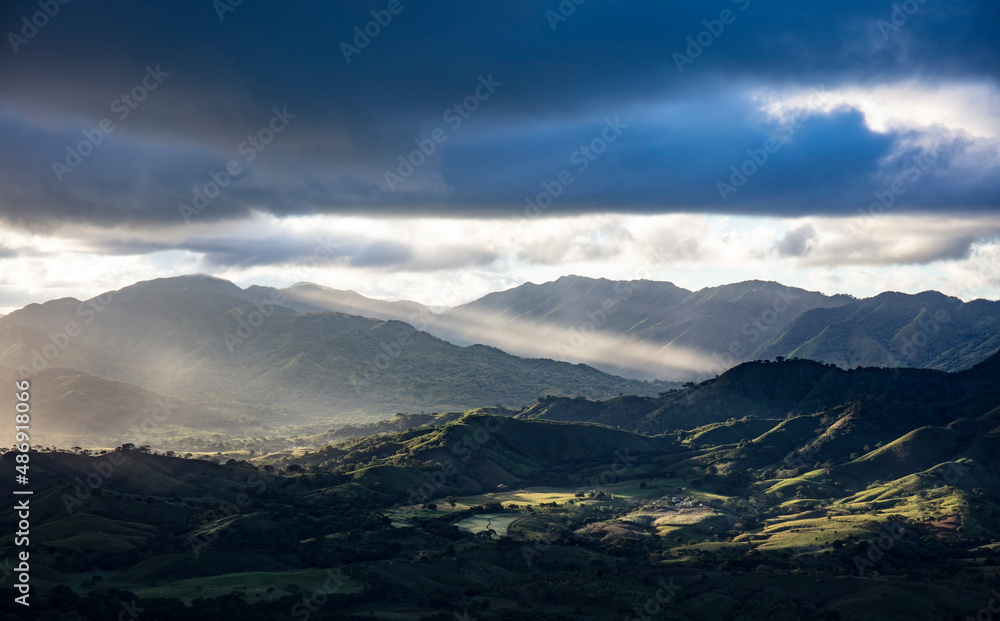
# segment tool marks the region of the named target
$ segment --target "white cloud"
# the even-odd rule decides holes
[[[868,128],[880,133],[919,129],[926,130],[942,128],[955,133],[963,133],[970,137],[994,140],[1000,138],[1000,90],[996,85],[987,83],[930,83],[908,81],[903,83],[840,87],[832,89],[815,90],[761,91],[755,96],[769,115],[781,119],[802,110],[827,114],[838,108],[847,107],[860,111],[864,115]]]
[[[1000,297],[1000,216],[945,219],[935,216],[886,215],[843,219],[814,217],[793,219],[682,214],[629,216],[617,214],[534,219],[525,221],[430,218],[377,218],[318,216],[284,219],[262,214],[247,222],[216,223],[154,231],[65,228],[50,237],[0,233],[0,246],[10,251],[0,261],[2,313],[28,303],[66,296],[86,298],[137,280],[196,272],[212,273],[245,286],[253,283],[283,286],[304,280],[384,299],[411,299],[435,306],[453,306],[526,282],[544,282],[571,273],[622,280],[643,279],[664,280],[691,289],[753,279],[772,280],[821,292],[871,296],[888,289],[912,292],[934,289],[962,297]],[[217,263],[205,251],[161,249],[222,239],[231,253],[257,253],[259,261]],[[376,242],[408,251],[359,268],[351,259]],[[128,237],[130,244],[108,255],[105,245]],[[324,252],[335,240],[341,254]]]

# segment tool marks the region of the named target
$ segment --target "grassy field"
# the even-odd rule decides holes
[[[102,581],[103,586],[113,586],[127,589],[140,597],[162,597],[182,599],[187,605],[195,598],[211,598],[236,592],[249,603],[274,600],[286,595],[300,593],[309,594],[321,589],[328,593],[353,593],[362,590],[362,584],[349,578],[339,584],[323,569],[279,572],[243,572],[173,581],[154,586],[136,586],[127,581],[127,576],[106,575]]]
[[[466,509],[477,505],[481,506],[493,502],[499,502],[505,507],[514,504],[521,506],[554,502],[562,504],[574,499],[576,490],[572,489],[549,487],[536,487],[526,489],[503,492],[461,497],[454,498],[458,509]]]
[[[491,529],[495,531],[498,536],[507,535],[508,528],[513,524],[524,517],[517,514],[481,514],[461,520],[455,524],[459,529],[476,534]]]

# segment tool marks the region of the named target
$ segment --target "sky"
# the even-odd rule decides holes
[[[754,278],[855,296],[934,289],[966,299],[1000,297],[1000,5],[990,0],[795,3],[740,0],[678,3],[583,0],[496,2],[398,0],[278,3],[198,0],[166,3],[13,0],[0,10],[0,313],[60,296],[87,298],[143,279],[203,272],[247,284],[287,285],[304,280],[387,299],[413,299],[436,307],[461,304],[494,290],[576,274],[594,277],[667,280],[691,290]]]

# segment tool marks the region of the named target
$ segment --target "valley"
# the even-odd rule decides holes
[[[31,454],[46,493],[34,500],[44,568],[34,578],[48,590],[46,606],[94,614],[110,601],[132,602],[155,615],[179,613],[194,619],[221,614],[264,619],[310,612],[311,618],[445,619],[457,614],[499,619],[717,618],[942,619],[975,614],[998,575],[1000,511],[995,449],[1000,431],[1000,398],[994,378],[998,356],[964,373],[859,369],[834,382],[828,366],[804,361],[746,363],[704,384],[654,398],[617,397],[603,402],[554,397],[520,410],[489,408],[447,414],[402,416],[321,447],[242,457],[236,453],[186,458],[131,444],[108,451],[51,451]],[[654,436],[611,427],[599,419],[646,428],[648,413],[682,401],[686,393],[701,395]],[[895,395],[857,396],[888,372]],[[93,487],[89,475],[114,456],[117,465]],[[739,415],[748,388],[756,395],[756,413]]]

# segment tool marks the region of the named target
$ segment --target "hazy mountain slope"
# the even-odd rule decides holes
[[[614,377],[588,367],[547,360],[524,360],[486,346],[458,347],[398,321],[385,321],[329,312],[303,315],[223,280],[200,276],[146,281],[86,302],[67,299],[32,305],[0,319],[0,364],[26,370],[67,367],[216,407],[240,410],[254,405],[272,409],[279,423],[347,416],[375,417],[405,410],[472,408],[483,403],[522,406],[546,394],[578,394],[596,397],[628,392],[652,394],[667,387]]]
[[[964,303],[936,292],[916,294],[887,293],[861,300],[845,295],[829,296],[771,282],[748,281],[691,292],[664,281],[616,281],[569,276],[543,284],[525,284],[448,310],[433,318],[427,329],[437,335],[457,343],[487,343],[513,353],[582,362],[613,373],[631,377],[684,379],[718,373],[744,361],[790,355],[846,366],[908,366],[960,371],[986,358],[1000,346],[1000,303],[981,300]]]
[[[479,345],[461,348],[397,321],[384,322],[332,313],[275,317],[258,336],[247,340],[236,353],[251,382],[244,387],[248,395],[287,405],[298,404],[318,412],[334,406],[339,409],[366,407],[386,413],[404,410],[469,408],[478,403],[528,404],[544,394],[564,393],[588,395],[606,395],[635,390],[652,395],[666,386],[621,379],[584,366],[546,360],[530,360],[514,357],[494,348]],[[228,317],[234,325],[239,317]]]
[[[83,301],[68,298],[29,305],[0,319],[0,364],[36,371],[59,366],[74,368],[96,375],[137,384],[158,391],[171,383],[166,370],[190,366],[208,344],[222,340],[223,314],[235,308],[254,308],[244,292],[230,282],[216,278],[200,275],[145,281]],[[271,315],[294,314],[291,309],[270,305]],[[229,366],[224,359],[218,361],[223,367],[214,371],[221,372]]]
[[[761,357],[798,356],[848,367],[859,366],[909,366],[953,371],[966,368],[986,358],[1000,347],[1000,302],[977,300],[965,303],[958,299],[932,291],[913,295],[889,292],[867,299],[851,301],[835,308],[819,308],[803,313],[772,342],[758,352]]]
[[[303,420],[337,420],[384,415],[402,411],[457,410],[498,403],[518,407],[549,394],[601,398],[623,393],[649,399],[671,386],[624,380],[582,365],[516,358],[490,346],[458,347],[400,321],[385,321],[332,312],[301,313],[282,305],[284,292],[260,286],[243,290],[228,281],[201,275],[143,282],[87,301],[64,299],[26,307],[0,318],[0,364],[23,371],[65,367],[235,413],[258,408],[262,416],[286,425]],[[915,342],[914,363],[947,368],[980,357],[999,337],[995,329],[997,303],[981,301],[965,304],[932,292],[918,295],[886,294],[865,301],[828,296],[756,281],[690,292],[667,283],[627,282],[568,277],[542,285],[525,285],[443,313],[444,323],[429,322],[427,331],[439,331],[442,325],[476,327],[480,334],[565,358],[594,357],[615,367],[625,357],[637,375],[697,361],[719,365],[731,359],[725,350],[824,357],[824,352],[840,352],[839,364],[874,363],[897,367],[893,351]],[[779,383],[752,365],[684,394],[597,407],[577,403],[574,407],[595,410],[586,415],[557,408],[548,409],[547,417],[587,420],[645,430],[663,429],[674,420],[703,425],[732,410],[768,416],[830,408],[862,395],[886,396],[900,390],[923,395],[926,387],[906,373],[870,372],[849,376],[827,366],[802,362],[785,368]],[[286,289],[301,305],[347,303],[371,309],[378,304],[351,293],[302,284]],[[421,306],[401,301],[380,306],[385,313],[423,312]],[[717,409],[714,414],[689,404],[692,393]],[[719,346],[713,357],[697,352]]]
[[[851,299],[845,296],[831,297],[771,282],[751,281],[692,292],[663,281],[615,281],[569,276],[542,285],[528,284],[491,294],[475,301],[443,312],[428,329],[434,333],[457,343],[490,343],[510,352],[584,362],[608,371],[632,377],[688,378],[697,373],[718,372],[752,356],[755,350],[806,310],[843,304]]]
[[[152,432],[170,428],[179,430],[212,429],[223,431],[240,427],[236,420],[245,411],[211,409],[188,401],[152,392],[126,383],[93,376],[73,369],[55,368],[42,371],[29,380],[30,423],[32,444],[68,447],[95,443],[102,439],[119,437],[135,442],[150,438]],[[13,413],[16,402],[13,385],[22,378],[14,369],[0,366],[0,381],[12,388],[0,397],[0,408]],[[0,434],[0,440],[7,446],[13,442],[14,428],[12,424]]]
[[[268,298],[275,291],[279,291],[282,298],[282,304],[299,312],[319,312],[330,311],[384,320],[398,320],[413,324],[422,319],[426,321],[435,314],[430,309],[416,302],[408,301],[387,301],[369,298],[350,290],[340,290],[311,283],[304,282],[280,289],[269,287],[251,286],[244,291],[254,299]]]

